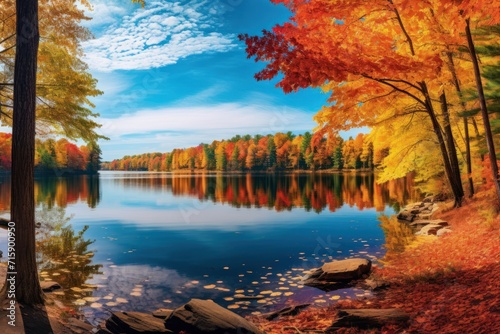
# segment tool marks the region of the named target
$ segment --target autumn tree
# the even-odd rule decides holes
[[[39,41],[38,18],[38,0],[26,0],[24,1],[16,1],[16,46],[13,93],[12,140],[11,207],[11,219],[16,225],[16,240],[15,267],[8,270],[16,272],[16,300],[21,303],[30,305],[37,304],[43,304],[43,295],[40,285],[37,269],[35,248],[34,195],[34,170],[35,136],[36,85],[37,63],[37,53]]]
[[[91,110],[94,106],[88,98],[102,94],[96,87],[97,81],[88,73],[86,64],[81,61],[82,54],[80,42],[88,39],[91,35],[89,31],[79,25],[82,20],[89,20],[84,14],[83,8],[89,8],[89,3],[85,0],[74,0],[70,1],[60,0],[49,1],[43,0],[40,7],[39,22],[42,39],[38,52],[37,70],[36,130],[38,135],[43,135],[56,133],[72,139],[83,138],[86,142],[95,141],[104,137],[98,134],[97,129],[101,126],[93,119],[99,115]],[[10,87],[14,73],[14,63],[16,39],[15,28],[16,19],[6,19],[3,24],[3,28],[0,34],[0,45],[3,49],[1,61],[3,65],[0,85],[4,85],[2,91],[3,117],[2,122],[10,127],[12,123],[12,105],[13,91]],[[14,0],[6,0],[8,5],[0,7],[0,16],[9,17],[14,13],[13,8]]]
[[[470,17],[466,16],[465,21],[465,31],[468,43],[468,47],[473,64],[474,74],[476,81],[476,87],[480,104],[480,108],[485,132],[485,136],[488,149],[492,178],[494,183],[497,196],[497,211],[500,206],[500,178],[496,155],[495,147],[493,139],[493,134],[491,128],[488,110],[482,82],[478,60],[470,28]]]
[[[457,206],[462,202],[463,190],[453,131],[449,125],[445,83],[450,76],[443,71],[448,45],[458,45],[454,27],[444,20],[448,20],[454,24],[469,1],[464,1],[457,5],[441,1],[422,2],[382,0],[371,2],[362,1],[298,0],[272,0],[272,2],[284,4],[293,14],[289,22],[274,27],[272,31],[264,31],[262,36],[240,35],[240,39],[246,42],[248,56],[267,63],[266,67],[255,76],[259,80],[267,80],[282,75],[277,85],[287,93],[309,87],[322,87],[324,91],[331,93],[328,103],[315,117],[321,128],[342,130],[365,125],[374,126],[379,116],[387,110],[392,110],[392,117],[396,117],[419,113],[424,114],[433,133],[441,156],[442,165]],[[474,4],[468,11],[489,11]],[[435,17],[444,17],[437,24]]]
[[[37,99],[37,73],[38,51],[40,35],[39,28],[39,15],[38,0],[17,0],[15,4],[15,31],[7,38],[8,42],[15,38],[15,44],[9,46],[2,51],[15,49],[15,58],[13,70],[12,97],[12,151],[11,200],[11,219],[16,225],[16,255],[15,259],[16,267],[16,300],[27,305],[43,304],[43,294],[40,286],[37,269],[35,249],[34,202],[34,176],[35,138]],[[67,132],[68,136],[80,136],[85,139],[96,139],[97,134],[93,131],[98,125],[93,121],[84,122],[89,115],[87,110],[82,113],[82,105],[88,101],[80,99],[68,100],[73,104],[66,110],[78,111],[71,120],[81,120],[78,127],[63,127],[67,124],[57,123],[56,119],[52,119],[56,129],[58,124]],[[67,22],[79,23],[79,19],[63,13],[66,22],[61,18],[54,21],[58,23]],[[61,5],[70,1],[53,1],[42,4]],[[71,2],[76,13],[83,13],[82,9],[78,8],[75,3]],[[54,34],[65,32],[60,26],[53,30]],[[2,9],[9,10],[14,7],[3,3]],[[78,46],[79,37],[77,35],[72,46]],[[4,68],[12,70],[11,64],[7,63]],[[81,0],[82,5],[88,5],[87,1]],[[87,90],[78,96],[86,96]],[[48,101],[42,100],[40,104],[44,104]],[[49,108],[49,116],[51,111],[56,108]],[[44,10],[51,6],[43,6]],[[137,0],[131,0],[135,2],[144,2]],[[63,112],[58,115],[66,116]],[[62,13],[56,9],[55,13]],[[95,88],[91,87],[97,95]],[[80,70],[83,63],[80,62]],[[90,126],[84,129],[84,125]],[[51,10],[47,13],[53,14]],[[6,41],[3,37],[2,43]]]

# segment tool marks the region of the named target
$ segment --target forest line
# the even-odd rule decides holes
[[[210,144],[201,144],[195,147],[183,148],[178,148],[166,153],[150,153],[128,156],[101,164],[104,170],[145,171],[207,170],[228,171],[273,171],[296,170],[317,170],[334,169],[338,170],[351,169],[364,169],[371,170],[382,161],[385,150],[374,151],[373,144],[366,135],[360,133],[353,139],[343,140],[340,136],[326,137],[308,132],[300,135],[295,135],[291,132],[283,133],[279,132],[273,135],[236,136],[228,140],[215,140]]]
[[[85,145],[78,146],[65,138],[61,138],[57,140],[50,138],[45,140],[37,139],[35,143],[35,172],[39,173],[60,175],[63,171],[66,174],[95,174],[100,169],[101,155],[100,147],[95,143],[89,143]],[[0,133],[0,172],[10,172],[12,167],[12,134],[8,133]]]

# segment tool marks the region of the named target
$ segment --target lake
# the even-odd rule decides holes
[[[109,315],[109,311],[118,310],[151,311],[159,307],[172,308],[182,305],[191,298],[210,298],[240,314],[262,313],[296,303],[307,302],[326,305],[339,299],[368,294],[362,290],[344,289],[327,293],[299,284],[304,272],[331,260],[362,256],[377,262],[384,254],[384,234],[377,219],[381,214],[391,215],[411,197],[412,183],[410,177],[379,185],[372,174],[293,173],[289,174],[227,174],[213,173],[183,174],[103,171],[97,176],[45,177],[36,179],[35,192],[37,207],[37,220],[43,225],[38,229],[40,274],[42,279],[57,281],[67,289],[55,293],[67,304],[80,307],[90,321],[95,324]],[[10,180],[4,176],[0,181],[0,215],[7,218],[10,205]],[[0,250],[6,253],[6,232],[2,229],[0,233]],[[250,299],[240,297],[259,296],[264,298]]]

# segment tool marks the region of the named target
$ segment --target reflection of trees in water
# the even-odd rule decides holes
[[[195,197],[202,201],[208,200],[213,202],[226,203],[236,207],[263,207],[272,208],[278,211],[289,210],[295,207],[302,207],[308,211],[313,210],[318,213],[326,209],[332,212],[346,204],[361,210],[365,208],[374,208],[378,211],[383,211],[388,203],[398,211],[400,205],[405,203],[417,195],[413,190],[414,184],[411,176],[381,184],[375,183],[375,177],[372,173],[362,174],[331,174],[323,173],[265,174],[248,173],[246,174],[203,173],[199,174],[156,174],[140,177],[115,179],[114,182],[127,188],[134,188],[149,191],[166,191],[178,196],[190,196]]]
[[[76,299],[91,295],[95,288],[94,286],[84,283],[97,274],[101,274],[100,269],[102,265],[96,264],[92,264],[92,259],[94,255],[88,248],[95,241],[86,239],[85,240],[84,235],[89,226],[85,226],[80,232],[75,232],[73,228],[69,223],[71,218],[66,216],[64,208],[58,207],[49,208],[48,204],[43,204],[40,210],[37,211],[37,221],[41,223],[41,227],[37,230],[37,259],[38,267],[41,272],[40,276],[45,280],[52,280],[57,282],[66,289],[64,293],[58,292],[65,300],[71,302]]]
[[[100,203],[100,186],[99,175],[80,175],[78,176],[54,177],[41,177],[35,179],[35,200],[37,205],[45,204],[49,209],[55,206],[65,207],[69,204],[75,203],[79,201],[83,201],[87,203],[89,207],[94,208]],[[0,210],[10,210],[10,177],[5,177],[0,179]]]
[[[382,223],[380,225],[384,233],[385,237],[385,241],[384,248],[386,249],[385,260],[390,260],[392,256],[393,256],[404,251],[405,249],[415,238],[414,232],[410,226],[406,223],[398,221],[395,216],[389,217],[385,216],[381,216],[378,220]]]

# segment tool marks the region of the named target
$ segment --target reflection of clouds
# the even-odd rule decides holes
[[[149,312],[161,307],[174,308],[186,302],[191,298],[202,294],[203,286],[190,284],[191,280],[186,277],[181,275],[175,270],[168,269],[143,265],[111,266],[108,263],[103,271],[103,275],[97,275],[88,283],[97,284],[99,287],[93,295],[100,297],[99,303],[103,305],[102,309],[93,309],[87,306],[83,309],[92,322],[98,323],[97,319],[105,319],[109,313],[105,311],[129,310]],[[105,305],[108,302],[115,302],[121,298],[126,299],[129,303],[118,303],[118,305],[110,307]],[[114,299],[101,299],[112,294]],[[140,292],[140,295],[130,295],[134,292]],[[170,303],[163,302],[170,299]],[[190,293],[184,293],[187,289]]]
[[[107,223],[106,220],[120,221],[121,223],[135,225],[140,228],[171,229],[195,229],[216,228],[222,230],[236,230],[240,227],[245,226],[258,226],[264,224],[268,226],[271,220],[275,224],[291,224],[304,222],[299,218],[302,216],[307,220],[307,212],[300,210],[278,213],[266,209],[260,210],[241,208],[233,208],[229,206],[209,204],[211,205],[201,208],[187,201],[187,203],[180,203],[177,207],[171,208],[162,207],[150,208],[141,207],[136,209],[129,207],[114,207],[100,208],[98,212],[79,212],[77,219],[97,219],[93,224],[100,223]],[[211,220],[207,220],[207,217],[217,217]]]
[[[203,202],[197,202],[197,200],[176,198],[174,201],[152,198],[148,205],[143,205],[136,208],[126,206],[122,206],[118,203],[104,207],[100,207],[98,211],[84,211],[76,210],[74,206],[68,208],[68,212],[75,209],[78,220],[92,220],[94,225],[102,223],[107,224],[111,221],[118,221],[123,224],[135,225],[139,228],[170,229],[181,230],[202,229],[237,230],[241,227],[257,227],[271,224],[285,224],[289,226],[293,224],[302,224],[311,220],[311,214],[298,207],[290,211],[278,212],[264,208],[260,209],[252,208],[237,208],[217,203]],[[348,205],[344,205],[334,213],[327,212],[323,213],[341,221],[352,217],[352,210]],[[359,217],[363,216],[373,218],[378,214],[374,209],[366,209],[355,214]]]

